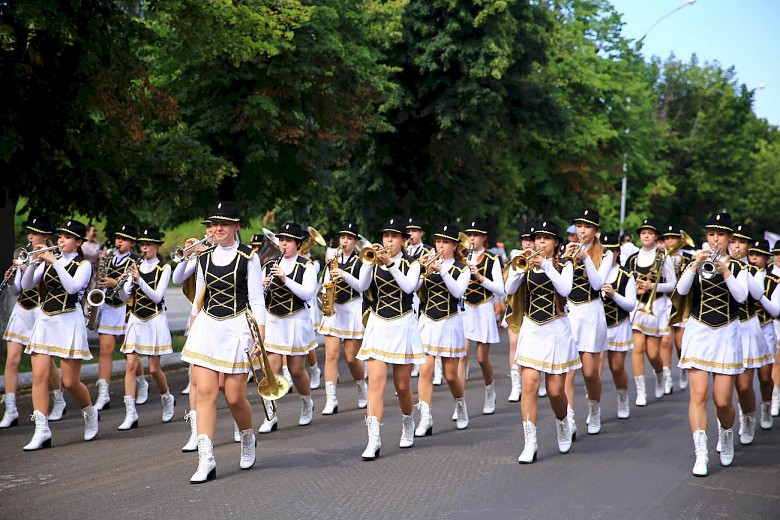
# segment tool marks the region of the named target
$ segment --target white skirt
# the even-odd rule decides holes
[[[318,291],[313,298],[308,302],[308,311],[311,324],[314,331],[317,332],[322,317],[319,305],[317,302],[317,297],[319,293]]]
[[[776,340],[776,349],[780,350],[780,319],[775,319],[777,320],[773,320],[773,324],[775,332]]]
[[[291,356],[298,356],[305,355],[317,347],[317,343],[309,312],[302,310],[293,315],[282,318],[276,317],[270,313],[266,313],[265,336],[264,342],[267,352]]]
[[[560,374],[581,368],[581,363],[578,350],[572,334],[568,318],[561,317],[543,325],[539,325],[526,317],[523,321],[519,334],[515,359],[513,364],[534,369],[538,371],[553,374]]]
[[[775,329],[771,321],[761,326],[762,332],[769,350],[770,352],[774,352],[777,348],[777,338]]]
[[[465,309],[462,314],[463,318],[464,332],[466,339],[480,343],[491,344],[499,342],[498,328],[495,316],[493,298],[475,307],[465,303]]]
[[[120,350],[123,354],[134,353],[141,355],[157,356],[165,354],[169,354],[173,352],[171,340],[171,336],[166,313],[164,311],[148,321],[143,321],[131,313],[127,325],[125,335],[125,340]]]
[[[84,315],[80,306],[74,311],[61,313],[49,316],[41,312],[40,318],[36,321],[30,336],[30,341],[25,350],[26,354],[38,353],[68,359],[76,359],[89,360],[93,358],[89,348],[86,324]]]
[[[43,315],[39,306],[29,310],[16,303],[14,306],[2,339],[8,341],[18,343],[26,347],[29,344],[30,336],[36,320]]]
[[[759,368],[763,366],[774,362],[774,350],[768,347],[757,316],[754,316],[746,322],[740,322],[740,333],[742,342],[743,358],[743,363],[745,368]]]
[[[357,298],[343,304],[335,304],[335,313],[331,316],[327,316],[323,315],[318,328],[319,333],[326,336],[331,336],[344,339],[362,339],[365,329],[362,323],[362,298]]]
[[[423,364],[425,360],[422,342],[414,314],[412,311],[399,318],[391,320],[386,320],[371,312],[367,324],[362,345],[356,357],[361,360],[376,359],[391,364]]]
[[[602,301],[599,298],[590,302],[576,305],[568,301],[568,317],[573,336],[577,344],[577,348],[580,352],[597,353],[607,350],[607,332],[606,319]]]
[[[182,361],[219,372],[231,374],[248,373],[250,366],[244,348],[252,348],[253,344],[251,334],[245,317],[242,313],[230,319],[218,320],[211,317],[202,310],[194,319],[181,356]]]
[[[461,316],[459,313],[446,319],[435,321],[431,319],[424,314],[421,314],[418,320],[418,328],[425,353],[434,356],[438,356],[456,358],[464,357],[466,353],[464,330]]]
[[[104,304],[100,309],[97,332],[101,334],[105,334],[117,336],[122,336],[125,332],[127,307],[124,305],[118,307],[114,307]]]
[[[739,319],[734,321],[722,327],[715,329],[691,317],[687,323],[682,342],[680,360],[677,367],[687,369],[694,368],[713,373],[735,375],[744,372],[742,345],[741,341]]]
[[[632,328],[647,336],[658,337],[669,335],[670,331],[669,321],[671,309],[670,299],[667,297],[662,297],[655,300],[653,306],[653,315],[639,311],[646,304],[638,302],[632,316]]]
[[[607,350],[610,351],[626,352],[634,348],[633,339],[633,331],[631,325],[630,319],[627,318],[618,324],[612,327],[607,327]]]

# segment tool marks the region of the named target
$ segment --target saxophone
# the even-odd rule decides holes
[[[89,330],[96,331],[100,307],[105,303],[106,297],[105,289],[94,288],[87,293],[86,300],[87,305],[86,312],[86,325]],[[95,283],[99,283],[99,281],[107,277],[109,264],[113,258],[113,253],[107,253],[100,260],[95,278]]]
[[[335,312],[336,281],[331,280],[323,284],[323,290],[320,294],[320,302],[323,315],[328,316],[332,316]],[[338,267],[338,255],[343,250],[343,246],[339,246],[336,251],[333,258],[330,261],[328,267],[329,271]]]

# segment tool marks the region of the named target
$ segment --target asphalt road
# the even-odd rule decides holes
[[[398,449],[401,421],[390,380],[387,387],[382,454],[377,461],[364,462],[359,458],[367,439],[363,410],[357,410],[354,386],[343,363],[339,388],[340,414],[323,418],[324,387],[314,391],[315,419],[310,427],[298,427],[299,401],[295,393],[280,400],[280,430],[258,437],[258,462],[251,471],[238,468],[239,445],[232,442],[232,421],[224,401],[220,400],[216,440],[217,480],[196,487],[187,481],[197,467],[197,454],[180,452],[190,428],[183,420],[187,399],[177,393],[185,386],[186,368],[171,365],[167,376],[177,394],[176,417],[172,423],[162,424],[159,394],[151,383],[149,404],[139,407],[140,427],[125,433],[115,430],[123,418],[121,381],[117,378],[111,385],[112,408],[101,413],[101,432],[95,442],[82,442],[83,422],[71,397],[64,420],[52,424],[53,448],[25,454],[21,449],[33,433],[29,392],[20,395],[20,426],[0,432],[0,519],[51,519],[119,518],[190,519],[233,518],[476,518],[762,518],[780,517],[780,420],[771,432],[758,429],[753,446],[737,446],[734,465],[723,469],[715,452],[715,422],[710,413],[710,476],[697,479],[690,474],[695,454],[687,420],[688,391],[674,393],[642,408],[632,406],[630,419],[617,421],[615,391],[605,370],[602,433],[592,436],[586,435],[586,408],[581,377],[577,379],[578,440],[569,454],[558,454],[553,419],[547,400],[540,400],[538,462],[527,466],[516,463],[523,444],[519,404],[506,402],[510,384],[507,374],[507,338],[502,332],[502,342],[490,349],[497,376],[498,406],[495,415],[482,416],[483,387],[477,363],[472,362],[467,398],[471,421],[468,430],[457,431],[450,419],[453,405],[446,386],[436,387],[433,406],[434,436],[418,439],[412,449]],[[263,416],[251,386],[249,392],[258,427]],[[94,379],[85,380],[95,396]]]

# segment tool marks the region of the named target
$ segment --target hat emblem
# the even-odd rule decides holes
[[[443,229],[445,232],[448,228],[449,227],[445,225],[444,227],[443,225]]]
[[[719,221],[721,217],[721,215],[716,215],[716,220],[717,220]]]
[[[471,225],[474,226],[476,225],[476,222],[474,221],[472,221]]]
[[[70,226],[72,221],[68,221],[66,225],[66,226]]]
[[[546,227],[547,226],[547,222],[546,221],[542,223],[542,227]]]
[[[393,223],[394,225],[394,219],[390,219],[389,223],[392,225]]]
[[[285,227],[286,230],[288,230],[290,226],[289,224],[286,224]]]
[[[413,220],[413,218],[409,218],[408,222],[411,224]]]
[[[34,224],[37,222],[37,218],[34,218],[32,221],[33,225]]]
[[[222,203],[220,203],[222,202],[218,203],[217,207],[218,209],[222,209]]]
[[[588,215],[588,212],[590,211],[586,210],[584,211],[584,215]]]
[[[352,224],[350,222],[347,227],[349,228],[347,229],[351,229],[352,228]]]

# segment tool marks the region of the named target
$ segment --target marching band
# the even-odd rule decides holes
[[[626,357],[631,353],[636,407],[646,407],[645,356],[654,372],[656,400],[673,393],[672,366],[674,351],[679,356],[679,390],[689,389],[688,417],[694,444],[693,476],[708,475],[707,403],[711,394],[717,420],[717,451],[723,467],[733,463],[735,435],[743,446],[753,443],[757,426],[769,431],[780,412],[780,370],[774,362],[780,350],[780,242],[771,246],[725,212],[713,213],[703,226],[704,243],[700,251],[684,230],[647,217],[636,230],[641,247],[624,259],[618,234],[602,231],[598,211],[585,207],[570,221],[573,238],[566,244],[558,224],[546,218],[529,221],[521,232],[521,244],[506,264],[489,250],[487,221],[476,218],[462,230],[455,222],[436,226],[428,246],[420,219],[389,218],[377,232],[381,244],[364,239],[354,221],[341,225],[321,264],[311,254],[312,245],[326,243],[315,229],[290,222],[274,232],[264,229],[242,245],[239,232],[245,223],[235,202],[222,201],[208,211],[204,239],[190,239],[172,253],[174,269],[158,254],[163,241],[160,230],[126,225],[114,234],[114,248],[92,264],[82,250],[89,228],[75,219],[57,228],[56,246],[49,239],[56,231],[50,220],[38,215],[27,223],[29,245],[18,249],[0,287],[16,297],[3,338],[8,344],[1,429],[18,426],[17,381],[22,352],[31,356],[34,432],[25,452],[48,448],[53,442],[49,424],[65,414],[64,386],[81,408],[87,442],[98,435],[98,411],[110,409],[111,360],[119,340],[126,363],[124,391],[125,418],[117,430],[133,430],[140,423],[137,408],[149,396],[140,355],[148,357],[149,372],[161,395],[163,423],[173,421],[175,400],[159,360],[173,350],[164,300],[170,282],[181,285],[192,304],[181,360],[190,365],[188,388],[190,437],[182,452],[198,452],[198,465],[189,482],[200,483],[217,478],[214,451],[218,393],[223,391],[235,424],[235,441],[240,444],[239,468],[250,469],[256,462],[256,439],[247,387],[262,359],[258,388],[265,420],[256,432],[264,435],[277,430],[276,400],[288,391],[284,367],[301,400],[300,427],[313,423],[313,389],[319,386],[318,333],[325,346],[323,417],[338,413],[338,363],[342,351],[354,384],[357,409],[365,409],[367,444],[360,458],[371,461],[380,457],[385,391],[389,365],[401,415],[400,449],[433,434],[434,380],[444,378],[454,401],[453,420],[458,431],[470,426],[465,397],[470,342],[474,344],[484,383],[483,415],[496,412],[496,389],[489,345],[499,342],[499,326],[509,329],[509,402],[520,402],[523,443],[517,462],[536,463],[542,445],[537,438],[538,398],[546,395],[555,416],[558,452],[570,453],[578,431],[573,409],[575,375],[581,369],[586,386],[588,435],[601,432],[602,366],[607,362],[617,393],[617,419],[631,417]],[[98,332],[100,359],[95,403],[80,375],[82,361],[92,359],[86,330]],[[497,318],[493,303],[506,299],[506,314]],[[416,405],[411,381],[418,377]]]

